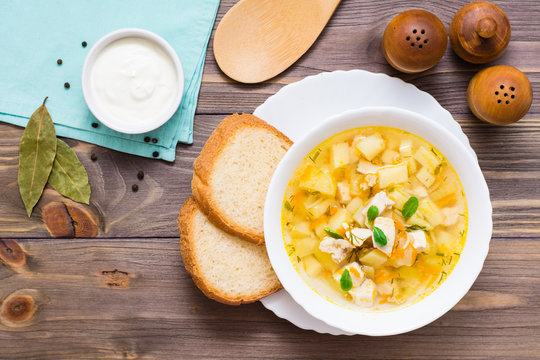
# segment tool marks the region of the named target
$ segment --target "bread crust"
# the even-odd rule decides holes
[[[267,289],[261,292],[238,297],[231,297],[207,283],[201,274],[197,260],[194,251],[194,237],[196,233],[193,218],[200,209],[194,199],[190,196],[184,203],[180,211],[178,219],[178,226],[180,234],[180,244],[181,254],[186,270],[190,273],[196,286],[208,297],[219,302],[230,305],[237,305],[255,302],[268,295],[272,294],[281,288],[279,281],[277,286]]]
[[[241,238],[257,244],[264,244],[264,234],[253,231],[238,224],[224,212],[218,206],[212,195],[212,190],[209,184],[212,174],[215,162],[220,155],[227,144],[229,139],[233,137],[236,132],[245,128],[264,128],[279,138],[281,142],[290,147],[293,142],[272,126],[251,114],[234,114],[227,117],[219,124],[206,143],[194,163],[194,173],[192,183],[192,190],[195,200],[203,212],[210,220],[214,224],[224,231]]]

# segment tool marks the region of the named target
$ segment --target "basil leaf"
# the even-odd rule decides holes
[[[368,210],[367,213],[368,222],[371,223],[373,222],[375,218],[379,215],[379,210],[377,206],[373,205],[371,205]]]
[[[336,232],[329,228],[324,228],[324,231],[331,237],[337,239],[343,239],[343,236],[340,234]]]
[[[419,205],[419,201],[418,198],[413,196],[414,197],[410,197],[404,205],[402,211],[402,216],[405,218],[409,218],[413,216],[417,210]]]
[[[383,231],[379,228],[377,227],[373,227],[373,238],[376,243],[381,246],[385,246],[387,243],[387,238]]]
[[[25,206],[28,216],[30,216],[34,207],[40,198],[51,172],[56,153],[57,142],[54,125],[50,115],[45,105],[46,98],[43,103],[32,115],[28,122],[21,139],[19,147],[19,155],[18,182],[20,194]]]
[[[353,284],[351,276],[348,269],[345,269],[341,276],[340,281],[340,286],[343,291],[348,291],[352,289]]]
[[[57,150],[56,155],[48,181],[51,186],[61,194],[77,202],[82,203],[89,204],[91,190],[88,181],[88,176],[85,169],[74,152],[64,141],[57,139]]]

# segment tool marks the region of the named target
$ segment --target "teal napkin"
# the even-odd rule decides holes
[[[220,0],[49,0],[3,0],[0,4],[0,120],[25,127],[29,117],[48,95],[47,106],[55,123],[57,135],[81,140],[131,154],[174,161],[177,142],[193,143],[193,121],[202,75],[207,46]],[[81,75],[83,63],[92,45],[105,34],[118,29],[129,27],[142,28],[156,33],[168,41],[178,54],[183,66],[185,77],[185,88],[181,105],[172,118],[160,128],[145,134],[130,135],[119,133],[104,126],[91,114],[84,100],[81,87]],[[67,81],[70,85],[68,90],[64,85]],[[57,64],[58,59],[62,59],[62,65]]]

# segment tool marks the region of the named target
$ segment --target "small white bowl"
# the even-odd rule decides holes
[[[152,32],[143,29],[131,28],[127,28],[114,31],[104,36],[93,45],[87,56],[83,66],[82,75],[82,87],[84,99],[93,115],[101,122],[108,127],[116,131],[129,134],[138,134],[151,131],[159,127],[168,121],[176,111],[181,102],[184,88],[184,75],[182,65],[177,54],[168,42],[158,35]],[[117,40],[130,37],[136,37],[145,39],[150,41],[157,45],[169,55],[174,65],[177,75],[177,93],[175,99],[168,109],[155,117],[149,119],[143,123],[134,123],[129,125],[119,122],[101,108],[93,95],[90,78],[92,68],[100,52],[109,44]]]
[[[351,333],[375,336],[392,335],[411,331],[432,322],[450,310],[468,291],[481,271],[483,264],[488,252],[492,229],[492,210],[487,185],[476,160],[468,149],[446,129],[435,122],[419,114],[398,108],[388,107],[368,107],[349,111],[330,118],[321,125],[312,130],[290,148],[279,164],[273,176],[268,190],[264,211],[264,231],[267,250],[273,267],[284,288],[308,313],[330,325]],[[450,162],[458,174],[466,193],[469,217],[468,233],[464,248],[459,260],[451,274],[436,290],[421,300],[411,305],[399,307],[393,310],[379,311],[368,310],[360,311],[351,310],[328,301],[312,289],[300,276],[293,266],[287,254],[282,236],[281,213],[285,190],[296,168],[309,152],[322,142],[334,135],[350,129],[366,126],[386,126],[401,129],[417,135],[426,140],[440,150]]]

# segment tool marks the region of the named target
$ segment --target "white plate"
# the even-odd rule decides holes
[[[476,159],[476,155],[470,145],[468,139],[457,122],[453,118],[431,95],[399,79],[383,74],[377,74],[361,70],[337,71],[315,75],[284,87],[255,110],[254,115],[268,122],[289,137],[293,142],[302,137],[305,133],[331,116],[349,110],[370,106],[393,106],[419,113],[447,128],[468,148]],[[262,304],[278,316],[287,320],[300,328],[335,335],[351,335],[351,334],[330,326],[308,314],[284,289],[261,300]]]

